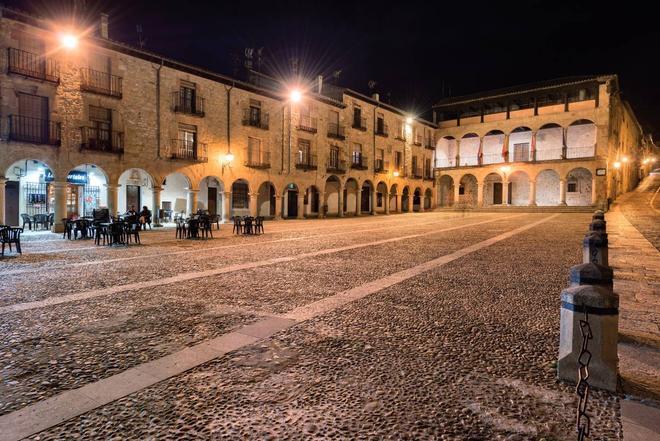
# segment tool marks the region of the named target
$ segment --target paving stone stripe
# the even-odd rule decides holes
[[[166,253],[160,253],[142,254],[134,256],[109,259],[100,259],[92,261],[78,262],[69,264],[57,265],[27,269],[12,270],[3,272],[4,275],[12,275],[29,273],[68,268],[72,268],[136,260],[141,260],[151,257],[156,257],[180,255],[195,253],[199,253],[200,249],[192,249]],[[320,237],[329,237],[387,230],[401,228],[407,228],[411,225],[407,223],[406,224],[392,225],[382,227],[357,230],[343,231],[331,233],[309,235],[290,238],[286,238],[263,241],[243,243],[204,248],[204,252],[235,248],[241,248],[260,245],[277,243],[298,241]],[[457,217],[444,218],[440,221],[432,221],[415,224],[416,227],[434,225],[445,223],[450,219],[454,219]],[[485,216],[475,216],[475,218],[482,218]],[[79,248],[84,250],[89,248]],[[95,249],[99,247],[94,247],[90,249]]]
[[[0,314],[29,310],[108,295],[131,290],[137,290],[187,281],[200,278],[255,268],[330,254],[416,238],[495,222],[524,216],[524,213],[510,216],[492,219],[435,230],[428,232],[402,236],[375,241],[322,250],[290,256],[279,257],[259,261],[230,265],[215,269],[185,273],[170,277],[114,286],[103,289],[97,289],[61,296],[53,297],[38,301],[21,303],[0,307]]]
[[[116,375],[61,394],[0,417],[0,441],[15,441],[37,433],[174,376],[233,351],[260,341],[301,322],[326,313],[344,305],[441,266],[528,230],[559,216],[555,214],[490,238],[447,255],[348,290],[340,292],[330,297],[293,310],[283,316],[266,318],[219,337],[198,344],[153,361],[135,367]],[[490,220],[447,229],[451,230],[493,222]],[[429,233],[412,235],[418,237]],[[379,242],[392,242],[388,240]]]

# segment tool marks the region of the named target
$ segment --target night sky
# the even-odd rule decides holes
[[[610,8],[604,1],[595,3],[528,1],[520,4],[499,1],[479,2],[474,1],[430,2],[399,1],[391,5],[386,2],[284,1],[218,1],[214,2],[170,1],[87,1],[86,5],[87,14],[95,18],[100,11],[110,13],[110,38],[132,44],[138,44],[136,25],[142,26],[146,49],[229,75],[233,72],[236,56],[242,58],[245,47],[264,48],[263,71],[282,77],[290,74],[291,59],[298,59],[301,71],[313,77],[320,73],[329,78],[333,71],[341,69],[340,84],[368,94],[370,79],[376,82],[375,90],[384,100],[390,92],[392,104],[417,113],[427,112],[434,102],[449,94],[453,96],[565,76],[618,73],[623,94],[631,103],[645,129],[660,139],[658,56],[660,45],[660,21],[650,10],[649,3],[627,1]],[[34,0],[30,1],[6,1],[6,5],[52,17],[68,9],[73,1]]]

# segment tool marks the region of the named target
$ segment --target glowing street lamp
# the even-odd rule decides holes
[[[290,93],[290,94],[289,98],[292,103],[297,103],[301,101],[302,97],[302,92],[298,89],[293,89]]]
[[[77,48],[79,41],[78,37],[70,33],[62,33],[59,37],[60,42],[62,47],[69,50],[73,50],[73,49]]]
[[[623,156],[621,160],[622,160],[623,163],[627,163],[629,159],[627,156]]]
[[[230,164],[234,159],[234,155],[230,152],[228,152],[223,158],[223,162],[226,164]]]
[[[504,166],[500,167],[500,170],[505,174],[507,174],[511,169],[511,167],[509,166]]]
[[[406,118],[406,123],[410,125],[411,124],[413,123],[413,118],[409,116],[409,117]]]
[[[394,171],[393,174],[394,177],[399,177],[400,175],[399,171]]]
[[[617,161],[613,163],[613,165],[615,169],[620,169],[621,165],[621,162]]]

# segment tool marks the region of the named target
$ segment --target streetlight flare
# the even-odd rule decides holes
[[[299,89],[295,89],[290,92],[290,98],[291,102],[296,103],[300,102],[302,98],[302,93]]]
[[[223,161],[228,164],[229,163],[230,163],[234,160],[234,156],[233,154],[229,152],[224,156]]]
[[[622,158],[622,162],[626,163],[628,162],[628,158],[627,156],[623,156]]]
[[[67,49],[75,49],[78,45],[78,37],[70,33],[62,33],[59,38],[62,46],[63,47]]]
[[[615,169],[619,169],[621,166],[621,162],[617,161],[613,163],[613,165]]]

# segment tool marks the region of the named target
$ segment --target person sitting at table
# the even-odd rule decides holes
[[[147,206],[144,206],[139,214],[139,221],[141,225],[150,224],[151,222],[151,212],[148,208]]]
[[[137,215],[137,212],[134,205],[131,205],[130,209],[127,210],[125,214],[127,216],[133,216]]]

